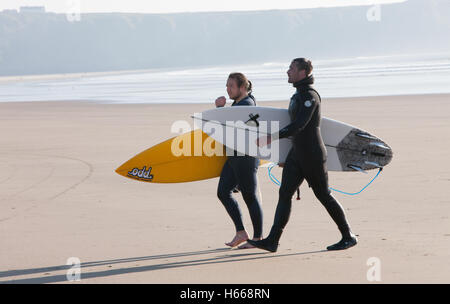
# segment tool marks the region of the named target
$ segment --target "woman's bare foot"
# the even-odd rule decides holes
[[[248,240],[249,237],[248,236],[247,232],[244,230],[240,231],[238,231],[232,241],[228,243],[225,243],[226,245],[231,247],[235,247],[244,242]]]
[[[251,249],[256,247],[252,245],[247,242],[238,247],[238,249]],[[251,240],[257,241],[263,239],[261,238],[254,238]]]

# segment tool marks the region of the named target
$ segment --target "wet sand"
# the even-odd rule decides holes
[[[81,263],[81,283],[374,283],[366,279],[372,257],[378,258],[381,283],[450,283],[448,264],[450,256],[450,165],[446,157],[450,154],[450,95],[419,95],[360,98],[323,99],[323,115],[357,126],[383,139],[394,149],[394,159],[368,189],[355,197],[334,193],[344,207],[354,232],[359,235],[359,245],[342,252],[328,252],[323,249],[340,239],[339,231],[306,184],[301,187],[302,199],[293,201],[292,213],[277,253],[267,253],[257,249],[229,250],[224,244],[232,239],[235,231],[232,223],[216,196],[217,179],[180,184],[151,184],[138,182],[121,177],[114,172],[115,168],[139,152],[174,135],[169,130],[175,120],[191,121],[190,114],[213,107],[205,104],[153,105],[120,105],[73,102],[0,103],[0,248],[0,282],[31,283],[67,283],[68,259],[75,256]],[[258,175],[262,196],[265,235],[271,229],[279,188],[269,180],[266,168],[261,168]],[[358,191],[377,173],[372,171],[367,175],[356,173],[330,172],[330,186],[350,192]],[[252,233],[250,218],[242,198],[238,197],[247,230]],[[287,107],[288,101],[259,103],[266,106]],[[274,176],[281,177],[281,168],[274,168]]]

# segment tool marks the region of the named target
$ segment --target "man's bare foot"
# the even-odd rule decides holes
[[[225,243],[226,245],[231,247],[235,247],[244,242],[248,240],[248,238],[249,238],[247,233],[244,229],[243,231],[238,231],[232,241],[228,243]]]
[[[247,242],[243,244],[238,247],[238,249],[251,249],[256,247],[252,245]],[[257,241],[263,239],[261,238],[254,238],[251,240]]]

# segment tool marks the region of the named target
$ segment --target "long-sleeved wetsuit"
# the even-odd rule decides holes
[[[314,80],[312,75],[294,84],[297,89],[296,93],[292,96],[289,107],[289,112],[291,119],[291,124],[280,130],[279,134],[274,134],[273,139],[280,138],[293,137],[293,146],[290,151],[285,162],[282,175],[282,180],[279,192],[279,199],[276,211],[273,229],[282,231],[288,221],[291,210],[291,203],[292,196],[305,179],[313,190],[316,197],[326,209],[337,225],[344,238],[350,235],[350,228],[346,220],[343,208],[331,194],[328,183],[328,175],[326,165],[327,152],[320,132],[321,108],[321,100],[319,95],[312,87]]]
[[[261,206],[258,198],[257,181],[257,171],[259,164],[259,160],[253,157],[246,155],[240,156],[235,153],[231,156],[228,156],[221,173],[217,191],[217,195],[231,218],[237,231],[244,230],[241,211],[237,202],[232,195],[232,190],[238,187],[248,208],[252,222],[254,231],[253,238],[260,238],[262,235],[263,215]],[[231,106],[255,106],[255,102],[251,97],[247,97]]]

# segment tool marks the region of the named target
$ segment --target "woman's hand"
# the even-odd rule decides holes
[[[223,96],[218,97],[215,101],[216,108],[217,107],[224,107],[226,103],[226,98]]]
[[[258,138],[256,142],[257,146],[262,147],[270,144],[271,142],[271,137],[272,136],[269,135],[265,136]]]

